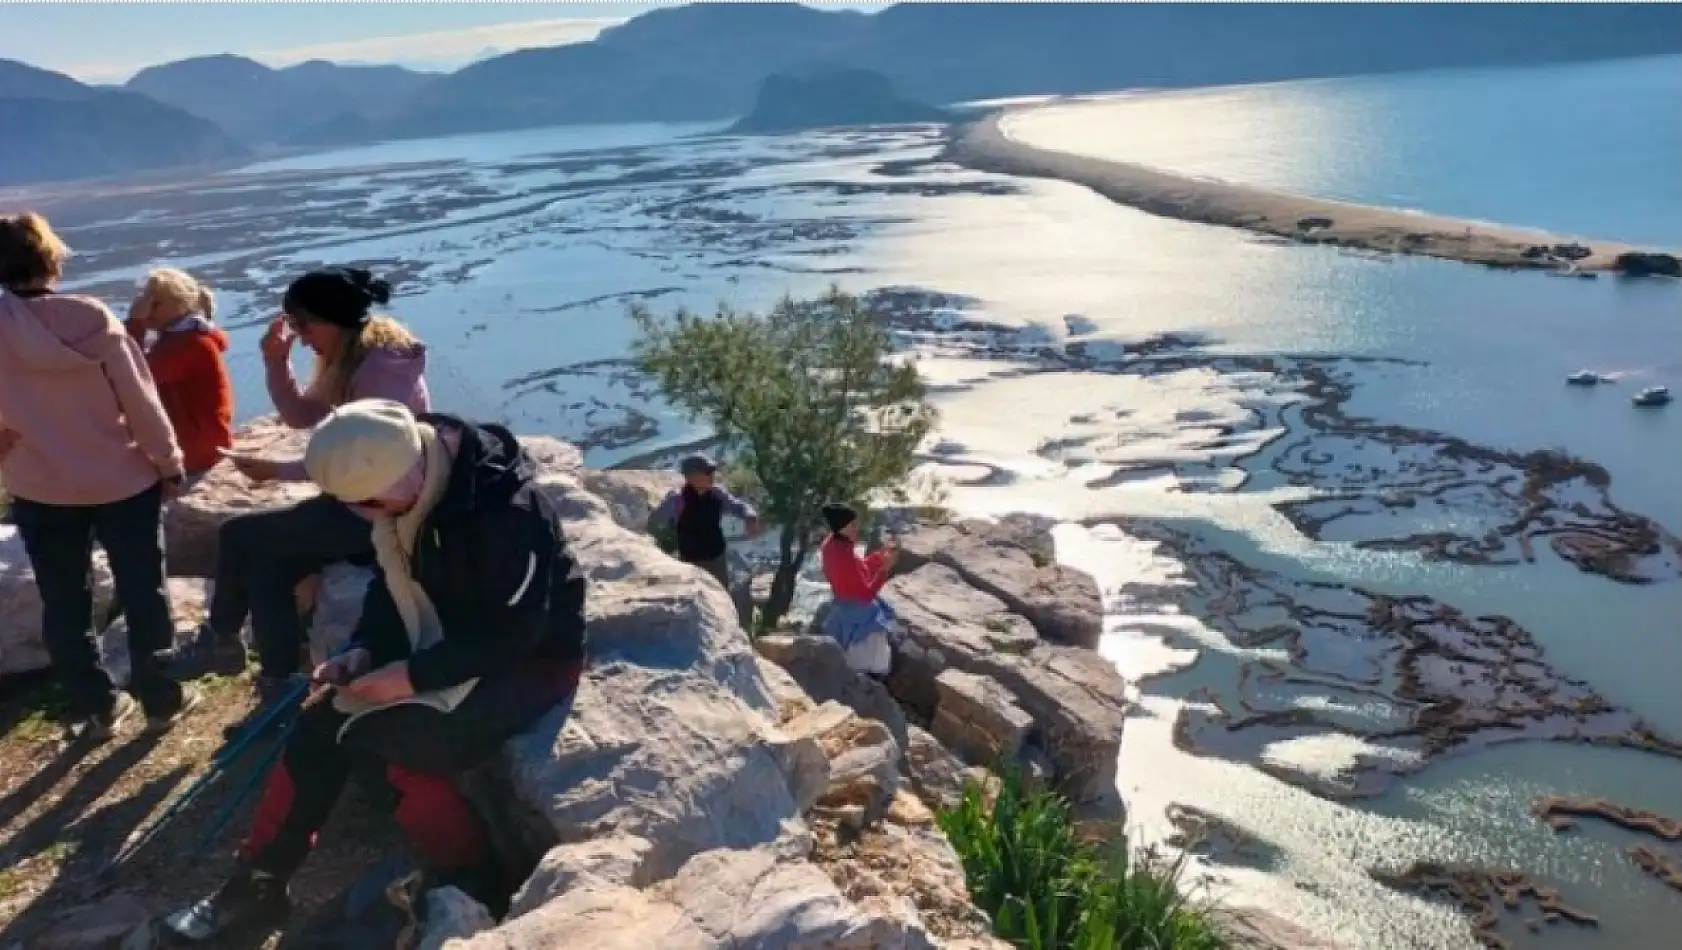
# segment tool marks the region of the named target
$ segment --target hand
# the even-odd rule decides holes
[[[15,430],[0,428],[0,462],[5,459],[22,437]]]
[[[173,501],[182,495],[186,486],[186,476],[178,474],[172,477],[163,478],[160,482],[162,501],[166,503]]]
[[[372,705],[382,706],[413,697],[414,692],[406,662],[393,663],[354,679],[339,688],[353,698]]]
[[[128,318],[125,322],[125,329],[132,335],[143,339],[147,332],[153,329],[151,325],[151,316],[152,310],[150,297],[142,293],[131,302]]]
[[[245,455],[235,452],[224,450],[222,455],[231,462],[240,473],[253,482],[261,483],[276,480],[280,471],[280,463],[257,456]]]
[[[761,532],[761,521],[757,518],[750,518],[745,520],[745,528],[746,534],[749,539],[757,538]]]
[[[324,662],[316,667],[311,676],[311,681],[320,684],[344,685],[365,673],[371,667],[372,659],[370,651],[363,648],[355,648]]]
[[[271,322],[260,341],[260,350],[265,363],[271,364],[285,362],[289,360],[296,337],[284,317],[280,317]]]
[[[896,543],[890,541],[883,547],[884,560],[884,564],[891,566],[896,563],[901,552]]]

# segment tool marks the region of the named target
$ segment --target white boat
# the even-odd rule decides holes
[[[1590,370],[1584,369],[1573,373],[1566,377],[1567,384],[1582,386],[1594,386],[1604,380],[1600,375]]]
[[[1646,407],[1661,406],[1670,402],[1671,398],[1668,388],[1664,386],[1651,386],[1643,389],[1631,399],[1636,406]]]

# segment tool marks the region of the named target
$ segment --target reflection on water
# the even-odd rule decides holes
[[[1657,115],[1675,114],[1682,97],[1682,55],[1519,70],[1451,72],[1281,83],[1119,98],[1096,106],[1079,104],[1027,113],[1010,121],[1010,132],[1045,147],[1291,192],[1505,223],[1599,238],[1682,246],[1682,191],[1674,172],[1682,163],[1682,123],[1653,121]]]
[[[1682,416],[1632,411],[1624,385],[1590,394],[1566,388],[1562,376],[1580,366],[1626,369],[1645,383],[1682,383],[1676,356],[1682,293],[1675,284],[1560,280],[1416,259],[1383,260],[1257,241],[1243,234],[1152,218],[1059,182],[1032,182],[1023,195],[945,200],[865,248],[873,276],[975,296],[986,319],[1112,340],[1142,340],[1166,332],[1207,332],[1227,352],[1296,352],[1403,357],[1424,365],[1363,372],[1348,409],[1384,422],[1436,429],[1494,446],[1524,451],[1557,446],[1607,467],[1616,503],[1682,530],[1682,500],[1674,476],[1682,467]],[[1069,518],[1170,516],[1201,520],[1221,548],[1258,567],[1437,597],[1470,613],[1507,613],[1532,632],[1555,666],[1671,732],[1682,730],[1682,695],[1673,688],[1674,664],[1652,661],[1675,654],[1682,585],[1619,586],[1546,557],[1516,569],[1458,566],[1307,541],[1270,506],[1286,488],[1235,494],[1173,492],[1178,479],[1157,473],[1094,489],[1092,471],[1048,463],[1044,445],[1092,435],[1094,420],[1107,432],[1105,461],[1145,457],[1183,465],[1206,448],[1186,419],[1220,418],[1233,407],[1265,407],[1265,386],[1238,390],[1189,374],[1149,378],[1045,374],[1012,379],[1000,365],[924,359],[931,376],[964,384],[940,392],[944,435],[963,462],[981,461],[1004,474],[952,492],[955,506],[980,513],[1027,509]],[[1176,800],[1203,807],[1280,845],[1286,858],[1276,876],[1222,867],[1216,872],[1241,894],[1279,907],[1364,950],[1467,946],[1463,921],[1372,884],[1363,869],[1430,859],[1507,861],[1551,878],[1569,849],[1529,817],[1527,794],[1515,791],[1503,805],[1504,820],[1449,820],[1442,811],[1336,807],[1247,768],[1177,752],[1170,732],[1184,700],[1147,692],[1126,737],[1121,778],[1134,821],[1154,837],[1170,834],[1163,809]],[[1619,856],[1605,876],[1557,881],[1577,904],[1623,920],[1594,934],[1562,933],[1520,937],[1519,947],[1586,946],[1667,950],[1682,906]],[[1554,776],[1531,765],[1600,755],[1610,789],[1679,768],[1672,760],[1539,742],[1435,763],[1402,788],[1432,788],[1441,776],[1485,772],[1488,788],[1546,786]],[[1120,604],[1104,649],[1132,677],[1191,664],[1198,655],[1165,640],[1222,652],[1238,650],[1188,616]],[[1120,584],[1174,584],[1173,561],[1127,537],[1067,528],[1058,556],[1097,573],[1112,596]],[[1336,766],[1354,751],[1345,740],[1323,738],[1272,750],[1275,755]],[[1134,136],[1091,145],[1106,157],[1133,158]],[[1231,128],[1201,122],[1194,110],[1186,136],[1226,134]],[[1297,140],[1309,158],[1327,151]],[[1443,801],[1470,791],[1448,786]]]

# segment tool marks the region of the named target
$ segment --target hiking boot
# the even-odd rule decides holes
[[[291,678],[268,677],[260,676],[252,682],[256,703],[250,712],[240,720],[224,728],[224,737],[230,740],[237,737],[251,725],[267,716],[283,703],[294,696],[298,681]],[[268,731],[279,727],[285,717],[274,717],[264,731]]]
[[[237,672],[244,667],[245,655],[244,647],[237,637],[223,637],[206,623],[201,623],[186,639],[167,650],[159,653],[158,658],[168,676],[178,681],[194,679],[216,672]]]
[[[232,877],[213,893],[187,906],[168,913],[158,920],[156,927],[159,946],[164,947],[224,946],[231,933],[280,925],[291,911],[286,879],[247,867],[240,867]]]
[[[128,693],[119,691],[113,694],[113,704],[109,712],[72,719],[64,725],[64,737],[67,742],[91,741],[100,742],[108,741],[122,724],[133,715],[138,708],[138,704]]]
[[[191,686],[182,686],[180,699],[173,709],[155,712],[147,710],[144,734],[154,734],[166,731],[198,705],[202,697],[199,690]]]

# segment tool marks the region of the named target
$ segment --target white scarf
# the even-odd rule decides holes
[[[453,460],[447,447],[431,425],[419,425],[426,462],[426,473],[419,498],[410,510],[396,517],[380,517],[373,522],[372,538],[378,564],[411,643],[412,655],[443,640],[442,624],[428,595],[412,575],[411,563],[420,530],[447,488]],[[376,710],[404,704],[423,704],[447,713],[459,706],[479,681],[472,679],[442,690],[420,694],[382,706],[365,703],[340,690],[334,695],[334,707],[349,716],[339,736],[358,718]]]

